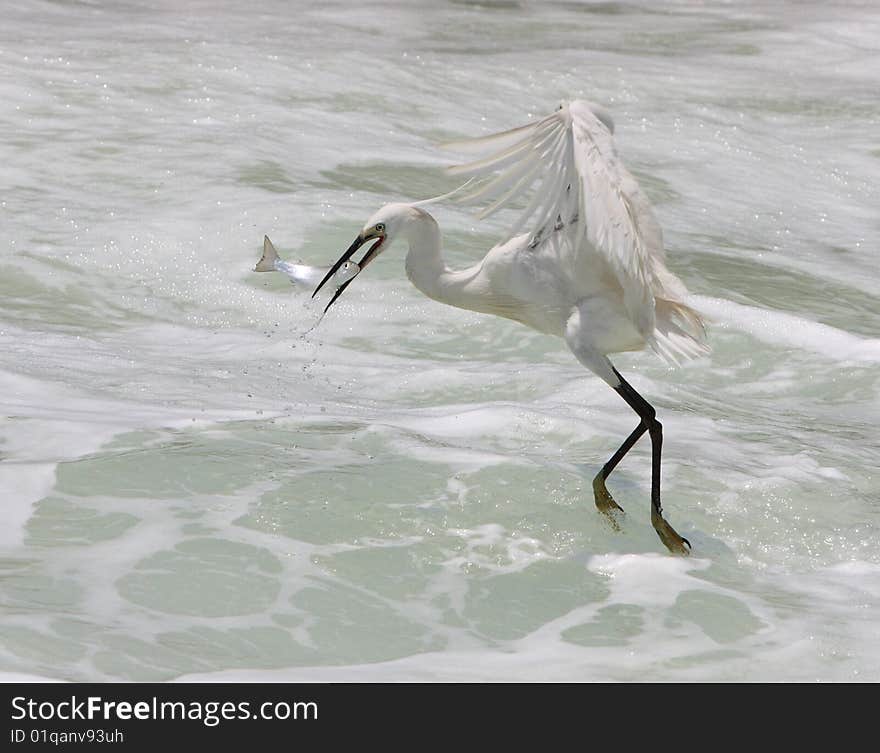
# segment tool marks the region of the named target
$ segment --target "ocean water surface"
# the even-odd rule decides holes
[[[411,2],[37,1],[4,6],[0,54],[0,673],[72,680],[880,680],[880,303],[877,255],[880,235],[880,15],[870,3]],[[326,265],[337,258],[372,212],[387,201],[426,198],[453,187],[439,142],[513,127],[546,113],[568,97],[593,99],[613,113],[618,149],[657,207],[672,266],[709,319],[712,354],[674,370],[649,353],[619,355],[614,363],[657,408],[665,429],[664,506],[670,521],[695,547],[689,559],[668,556],[649,523],[650,449],[645,440],[625,459],[608,484],[628,514],[620,532],[611,529],[593,508],[591,478],[636,424],[620,397],[576,362],[562,343],[506,321],[444,307],[421,296],[404,277],[402,248],[394,247],[369,269],[316,328],[321,306],[280,275],[252,273],[267,232],[285,258]],[[460,206],[436,206],[451,264],[465,266],[495,244],[508,216],[479,223]]]

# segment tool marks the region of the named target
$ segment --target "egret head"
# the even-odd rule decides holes
[[[313,297],[339,270],[355,253],[362,246],[373,240],[368,250],[357,264],[356,273],[341,284],[336,290],[325,311],[332,305],[351,282],[364,268],[392,243],[406,221],[415,210],[411,205],[396,203],[386,205],[376,212],[368,221],[349,247],[335,263],[313,293]]]

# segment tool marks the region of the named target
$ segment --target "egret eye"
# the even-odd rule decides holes
[[[376,231],[381,233],[385,231],[385,224],[383,223],[378,223],[374,226]]]

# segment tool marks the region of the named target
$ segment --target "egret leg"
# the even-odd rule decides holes
[[[595,504],[600,511],[607,516],[610,523],[615,530],[621,530],[616,516],[624,512],[607,489],[605,481],[617,465],[648,428],[645,424],[641,423],[633,431],[608,462],[602,468],[593,481],[593,485]]]
[[[663,517],[660,492],[662,444],[662,425],[656,418],[656,411],[620,374],[617,370],[613,369],[620,383],[614,389],[641,418],[641,423],[630,435],[599,473],[593,483],[597,507],[610,516],[613,509],[621,510],[605,487],[605,479],[641,436],[647,431],[652,441],[652,469],[651,514],[652,524],[662,541],[672,553],[687,555],[690,550],[690,542],[675,531]]]

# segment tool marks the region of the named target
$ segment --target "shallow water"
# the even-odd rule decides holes
[[[259,679],[880,680],[880,373],[880,299],[877,294],[880,15],[868,5],[780,4],[482,3],[262,3],[46,2],[5,9],[0,35],[0,165],[0,498],[0,672],[79,680],[161,680],[199,676]],[[648,353],[620,356],[614,362],[657,407],[665,428],[664,504],[672,524],[695,545],[691,559],[668,557],[649,522],[650,448],[640,443],[609,484],[628,513],[621,533],[610,529],[593,509],[590,481],[635,422],[614,392],[579,366],[561,343],[508,322],[443,307],[422,297],[405,279],[399,248],[370,267],[314,331],[321,309],[279,275],[251,273],[267,232],[286,258],[328,265],[381,203],[430,196],[452,187],[437,142],[516,126],[575,96],[601,102],[615,116],[619,149],[656,204],[672,263],[711,322],[712,356],[670,370]],[[480,224],[454,205],[436,209],[453,264],[464,265],[494,243],[505,218]]]

